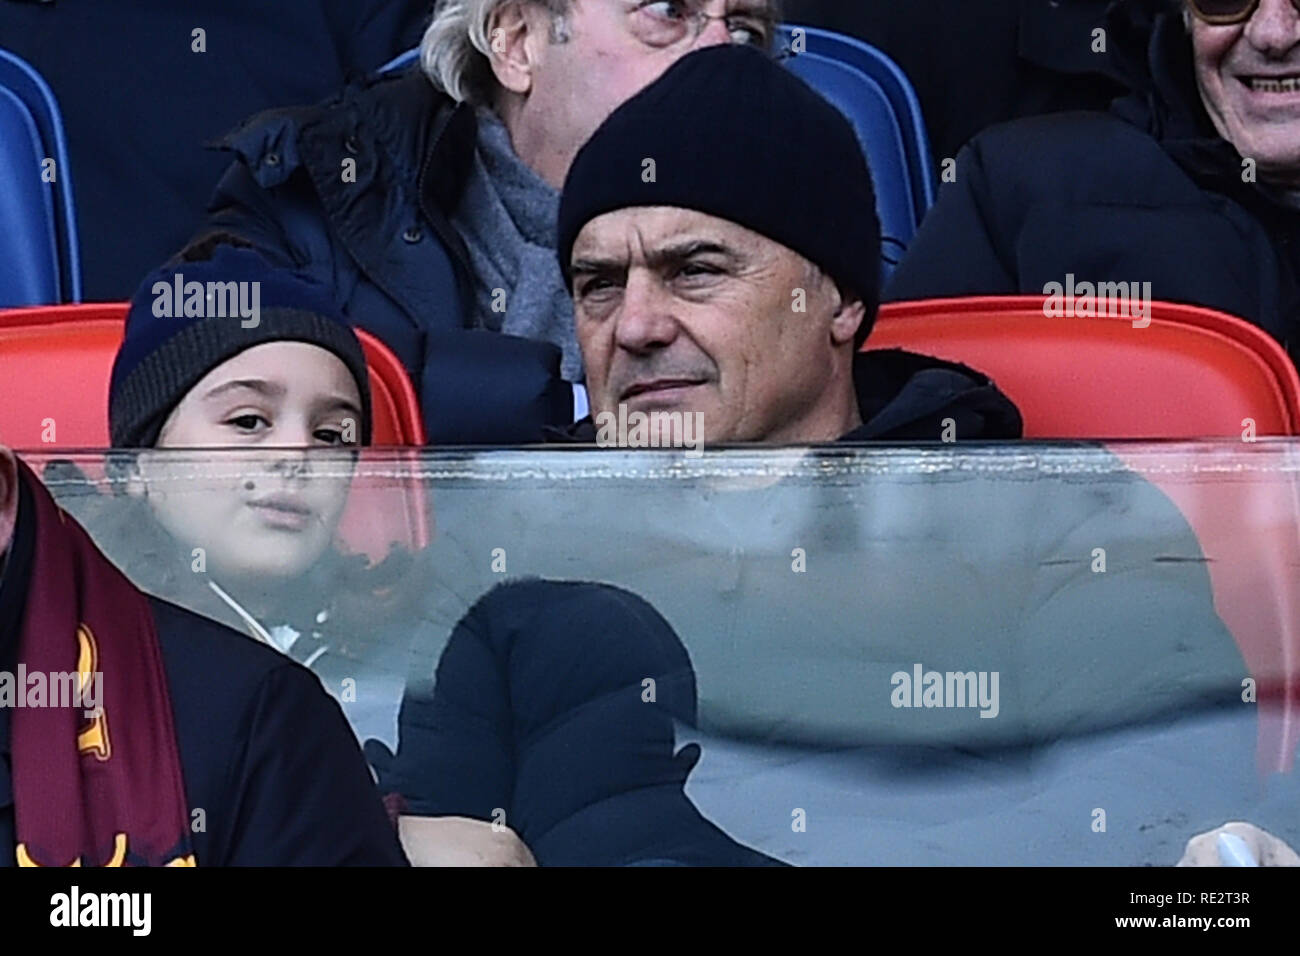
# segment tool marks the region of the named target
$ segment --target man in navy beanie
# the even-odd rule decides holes
[[[629,420],[637,413],[683,413],[700,421],[711,442],[813,443],[840,440],[939,440],[950,418],[960,440],[1021,437],[1020,413],[985,377],[963,366],[896,350],[858,354],[874,322],[880,295],[878,222],[870,173],[853,129],[834,107],[787,70],[756,50],[723,46],[690,54],[612,114],[577,155],[566,181],[558,218],[558,256],[573,297],[593,416],[562,433],[568,440],[602,442],[596,423]],[[651,444],[672,443],[671,436],[654,435]]]

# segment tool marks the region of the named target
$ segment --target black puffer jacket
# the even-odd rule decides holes
[[[457,625],[437,667],[436,681],[409,686],[401,710],[401,746],[395,757],[374,741],[366,745],[383,791],[401,793],[409,813],[432,816],[455,815],[502,822],[516,831],[542,865],[672,865],[769,866],[779,862],[740,844],[704,817],[684,792],[687,778],[701,756],[698,744],[675,748],[675,723],[696,724],[696,677],[686,649],[667,621],[643,599],[618,587],[590,582],[523,580],[499,585],[474,604]]]
[[[942,185],[940,197],[886,291],[886,300],[981,294],[1043,294],[1047,283],[1067,281],[1150,282],[1153,299],[1197,304],[1239,315],[1267,330],[1295,356],[1300,312],[1299,214],[1266,184],[1243,182],[1243,157],[1217,134],[1200,101],[1194,77],[1189,38],[1175,8],[1161,0],[1123,0],[1111,9],[1108,20],[1113,63],[1124,74],[1133,93],[1115,102],[1109,114],[1062,114],[1005,124],[980,134],[959,157],[956,182]]]

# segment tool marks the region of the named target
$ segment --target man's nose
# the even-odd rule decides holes
[[[1300,16],[1291,0],[1261,0],[1260,6],[1247,24],[1245,32],[1247,40],[1251,46],[1270,57],[1279,58],[1290,52],[1300,41]]]
[[[657,281],[643,274],[635,273],[629,277],[618,316],[615,333],[616,345],[625,350],[638,353],[668,346],[675,338],[678,331],[678,324],[672,313],[670,296],[665,292]]]
[[[700,49],[708,47],[731,44],[731,35],[724,20],[709,20],[700,36],[695,48]]]
[[[731,43],[731,35],[726,20],[726,0],[713,4],[708,4],[703,12],[708,17],[705,21],[695,45],[696,49]]]

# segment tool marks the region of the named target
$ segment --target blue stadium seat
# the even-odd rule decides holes
[[[780,30],[788,68],[820,92],[849,118],[863,145],[872,171],[883,235],[882,264],[886,278],[892,272],[934,200],[935,178],[929,143],[920,106],[911,84],[897,65],[878,50],[860,41],[817,28],[786,25]],[[802,32],[802,52],[792,52],[797,30]]]
[[[376,71],[381,74],[404,69],[418,61],[419,50],[417,46],[400,54]]]
[[[37,72],[23,60],[0,49],[0,307],[81,301],[80,269],[70,165],[59,110],[51,90]],[[43,180],[46,159],[54,159],[53,182]]]

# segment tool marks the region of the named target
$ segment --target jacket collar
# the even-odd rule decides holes
[[[898,349],[866,351],[855,357],[854,378],[863,424],[839,441],[977,441],[1019,439],[1023,434],[1023,422],[1018,408],[987,376],[964,365]],[[952,439],[946,439],[950,421]]]
[[[477,137],[477,121],[474,107],[467,103],[456,103],[435,90],[434,95],[434,119],[425,141],[418,179],[418,189],[422,212],[432,220],[445,219],[453,212],[461,197],[471,168]]]
[[[1018,409],[987,376],[963,365],[898,349],[866,351],[855,356],[853,375],[863,424],[840,438],[841,442],[880,441],[944,441],[950,420],[954,440],[966,441],[1018,439],[1023,435],[1023,422]],[[547,430],[549,441],[594,444],[597,430],[590,416],[566,428]]]

